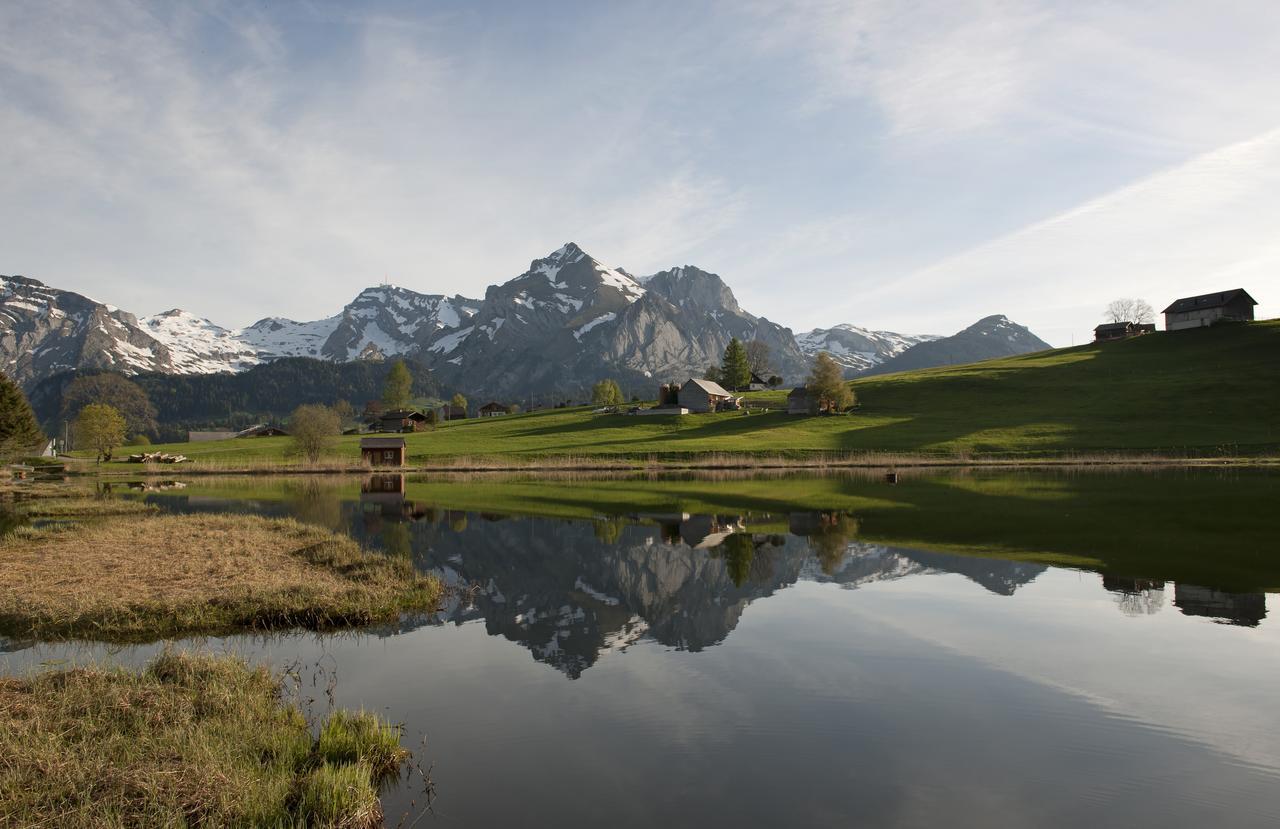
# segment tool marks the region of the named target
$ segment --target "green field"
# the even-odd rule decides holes
[[[1048,351],[1024,356],[874,377],[852,382],[861,404],[853,415],[824,417],[791,416],[779,411],[658,417],[592,414],[589,408],[550,410],[505,417],[450,422],[431,432],[408,435],[410,465],[424,465],[451,458],[537,458],[558,457],[677,460],[712,453],[790,456],[881,452],[963,457],[990,456],[1021,458],[1100,453],[1188,456],[1273,456],[1280,448],[1280,320],[1146,336],[1131,340]],[[203,461],[229,465],[288,460],[289,440],[282,438],[247,438],[238,440],[159,447]],[[358,437],[350,436],[336,442],[334,456],[358,463]],[[748,395],[756,406],[782,406],[786,391]]]

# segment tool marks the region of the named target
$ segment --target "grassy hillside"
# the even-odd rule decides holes
[[[660,417],[593,415],[589,409],[552,410],[507,417],[449,423],[432,432],[408,436],[410,463],[462,456],[680,457],[701,453],[804,454],[808,453],[885,452],[1023,457],[1098,452],[1239,455],[1275,454],[1280,442],[1280,320],[1148,336],[1132,340],[1048,351],[1017,357],[861,379],[852,383],[862,405],[854,415],[833,417],[790,416],[779,411]],[[234,463],[287,457],[288,439],[256,438],[166,447],[196,458]],[[358,437],[346,437],[334,447],[337,455],[356,461]],[[750,396],[759,405],[782,405],[785,391]]]

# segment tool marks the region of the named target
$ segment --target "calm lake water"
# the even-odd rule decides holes
[[[681,479],[225,479],[112,486],[123,497],[143,497],[168,510],[284,514],[339,530],[388,555],[404,555],[458,587],[441,613],[358,634],[242,637],[188,643],[282,666],[301,662],[316,679],[316,698],[333,678],[337,704],[380,711],[406,726],[405,742],[431,770],[437,797],[425,815],[420,784],[402,785],[383,795],[389,826],[408,813],[422,826],[1138,826],[1259,826],[1280,823],[1280,611],[1279,476],[1273,473],[1171,470],[1156,474],[962,473],[905,475],[895,486],[878,476]],[[160,648],[8,644],[0,669],[13,674],[71,659],[141,664]]]

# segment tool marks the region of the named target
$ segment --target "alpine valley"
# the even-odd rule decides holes
[[[429,370],[438,389],[494,398],[583,397],[595,381],[613,377],[628,391],[648,396],[658,383],[702,375],[708,366],[718,364],[730,338],[766,343],[771,357],[770,371],[790,384],[802,381],[815,354],[826,350],[845,367],[846,375],[990,358],[1044,349],[1050,346],[1002,316],[990,317],[952,337],[900,334],[841,325],[794,335],[791,329],[742,309],[722,277],[687,264],[644,277],[605,265],[571,242],[531,264],[520,276],[488,288],[483,299],[427,294],[389,285],[366,288],[336,315],[307,323],[272,316],[241,329],[226,328],[178,308],[145,318],[23,276],[0,276],[0,366],[29,391],[51,377],[82,370],[108,370],[130,375],[156,374],[197,375],[237,373],[290,356],[337,363],[404,357]]]

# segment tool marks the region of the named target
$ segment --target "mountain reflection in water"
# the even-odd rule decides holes
[[[356,502],[318,489],[284,501],[255,502],[166,493],[152,499],[169,509],[206,511],[245,510],[296,517],[349,533],[368,546],[411,558],[419,569],[439,572],[455,588],[445,608],[431,620],[458,624],[481,620],[488,632],[526,647],[535,658],[576,679],[605,654],[647,638],[674,649],[696,652],[723,642],[735,628],[748,604],[803,580],[855,588],[865,584],[938,574],[959,574],[996,595],[1009,596],[1047,570],[1045,565],[1002,559],[957,555],[859,541],[859,517],[845,510],[698,514],[679,512],[639,512],[586,519],[534,517],[443,508],[407,497],[405,475],[381,474],[364,479]],[[1231,593],[1189,584],[1176,584],[1172,603],[1181,613],[1233,625],[1256,626],[1266,615],[1264,593]],[[1115,595],[1118,609],[1127,616],[1159,612],[1166,605],[1164,582],[1104,576],[1102,586]]]

